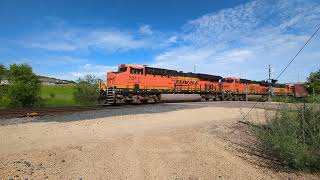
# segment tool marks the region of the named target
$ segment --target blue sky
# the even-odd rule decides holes
[[[38,74],[66,79],[76,79],[86,74],[93,74],[100,78],[104,78],[106,72],[117,69],[117,65],[125,63],[141,64],[186,71],[192,71],[195,64],[198,72],[227,76],[234,76],[258,80],[266,79],[269,63],[273,68],[272,74],[275,78],[291,59],[320,23],[320,1],[314,0],[269,0],[247,1],[240,0],[234,1],[173,1],[169,0],[93,1],[64,1],[60,0],[52,1],[40,1],[0,0],[0,63],[7,65],[14,63],[26,63],[31,65]],[[292,82],[305,80],[311,71],[317,71],[320,67],[320,37],[318,33],[311,42],[279,80],[283,82]]]

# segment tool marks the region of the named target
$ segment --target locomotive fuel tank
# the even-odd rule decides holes
[[[167,102],[184,101],[200,101],[201,99],[201,98],[200,94],[161,94],[161,102]]]

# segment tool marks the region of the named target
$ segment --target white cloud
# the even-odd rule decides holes
[[[156,30],[149,25],[143,25],[135,30],[123,30],[103,28],[97,29],[90,29],[73,27],[58,19],[49,31],[19,41],[23,46],[38,49],[45,49],[51,51],[63,51],[63,54],[95,51],[113,53],[133,50],[152,49],[162,50],[149,64],[154,66],[179,70],[192,71],[194,65],[198,64],[198,72],[229,76],[239,76],[257,80],[266,78],[268,64],[272,65],[276,74],[280,72],[315,29],[320,21],[320,8],[316,0],[256,0],[234,7],[207,14],[193,20],[188,21],[182,28],[182,32],[176,32],[164,33]],[[284,75],[280,81],[294,81],[296,74],[300,73],[300,79],[305,78],[309,73],[320,67],[319,54],[320,43],[319,34],[299,56]],[[47,60],[42,62],[56,62],[78,65],[78,68],[62,75],[68,79],[73,79],[86,74],[92,74],[104,78],[106,72],[117,68],[113,66],[96,65],[88,60],[73,58],[69,55],[62,58],[43,58]],[[32,62],[42,63],[31,58]],[[19,59],[26,62],[31,59]]]
[[[186,30],[184,36],[183,34],[183,39],[192,43],[200,46],[205,45],[216,42],[232,40],[236,37],[238,38],[244,34],[252,31],[257,25],[257,18],[255,14],[256,9],[261,5],[255,1],[248,3],[232,8],[228,9],[224,9],[218,12],[205,15],[197,19],[189,21],[187,25],[184,26]]]
[[[41,41],[37,42],[26,42],[22,44],[33,48],[40,48],[49,50],[58,51],[73,51],[77,49],[78,49],[77,45],[73,44],[75,43],[62,42],[56,41],[58,42],[52,42]]]
[[[186,46],[184,47],[177,48],[166,52],[160,55],[155,58],[154,66],[168,68],[180,70],[187,70],[191,71],[192,68],[184,68],[187,67],[193,67],[193,65],[198,63],[199,62],[207,60],[214,54],[214,50],[207,48],[209,49],[201,48],[197,49],[191,46],[190,47]]]
[[[140,33],[147,35],[152,35],[153,34],[153,30],[152,32],[150,25],[143,25],[142,27],[141,25],[139,29]]]
[[[97,31],[90,33],[87,39],[87,47],[92,47],[104,49],[108,51],[122,50],[126,50],[142,48],[146,46],[147,41],[146,43],[144,40],[139,40],[135,38],[131,34],[127,33],[120,32],[106,31]]]
[[[43,66],[45,65],[48,66],[63,66],[67,65],[71,66],[81,64],[89,61],[89,60],[81,58],[79,58],[68,56],[44,56],[40,57],[37,57],[23,58],[7,59],[5,60],[6,64],[14,64],[12,63],[21,64],[39,65]]]
[[[48,74],[47,75],[51,77],[54,77],[62,79],[71,80],[76,80],[80,78],[82,78],[86,75],[93,75],[97,78],[105,80],[106,78],[106,73],[112,71],[116,71],[118,67],[116,66],[111,66],[99,65],[91,64],[87,63],[79,66],[75,69],[69,72],[62,73]]]
[[[117,66],[111,66],[97,65],[87,64],[75,71],[73,71],[62,76],[72,79],[76,79],[84,77],[86,75],[93,75],[98,78],[105,80],[106,78],[106,73],[111,71],[115,71],[117,70]],[[68,76],[70,77],[67,77]]]
[[[274,65],[276,73],[279,73],[312,33],[320,21],[320,7],[315,5],[314,1],[302,1],[298,0],[292,1],[269,1],[254,1],[232,8],[226,9],[213,13],[205,15],[197,19],[189,21],[184,27],[185,31],[179,35],[179,39],[183,40],[178,47],[170,49],[156,56],[154,60],[154,65],[157,66],[171,68],[180,70],[191,71],[194,64],[199,64],[199,71],[208,73],[229,76],[240,75],[244,78],[257,79],[265,79],[267,76],[267,70],[268,64]],[[304,55],[299,56],[300,61],[309,61],[302,67],[298,67],[301,63],[294,63],[288,70],[287,74],[282,77],[281,81],[294,81],[295,77],[292,75],[299,71],[301,79],[306,77],[311,70],[316,66],[320,67],[320,60],[310,61],[315,58],[310,53],[316,50],[306,48]],[[314,39],[313,46],[320,46],[320,43]]]
[[[228,65],[232,63],[248,63],[249,60],[254,58],[255,54],[256,53],[252,51],[247,49],[241,50],[243,49],[236,49],[238,50],[227,51],[223,53],[219,54],[219,56],[217,56],[213,59],[217,59],[217,63],[225,64]]]
[[[137,49],[146,47],[146,41],[142,39],[135,38],[133,34],[127,32],[123,32],[112,30],[91,30],[91,31],[80,29],[74,29],[66,27],[58,30],[54,30],[40,34],[36,37],[32,37],[18,42],[20,44],[26,47],[44,49],[52,51],[68,51],[83,50],[87,50],[91,48],[103,50],[107,52],[121,51],[125,51],[133,49]]]
[[[37,36],[32,36],[24,38],[25,39],[15,41],[16,43],[21,45],[26,48],[43,49],[50,51],[71,52],[75,51],[82,52],[89,52],[92,50],[98,50],[104,52],[111,53],[122,52],[131,50],[146,49],[160,49],[172,46],[173,44],[177,42],[177,37],[169,34],[165,34],[159,31],[153,31],[149,25],[143,25],[136,31],[126,31],[122,30],[101,28],[99,29],[88,29],[69,26],[65,23],[60,23],[58,27],[54,27],[47,31],[37,34]]]
[[[172,36],[168,39],[168,43],[177,43],[178,39],[178,37],[176,36]]]

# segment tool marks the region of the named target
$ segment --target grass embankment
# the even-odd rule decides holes
[[[273,96],[272,99],[273,102],[277,102],[292,103],[319,103],[320,101],[320,95],[315,95],[317,96],[311,96],[299,98],[288,96]]]
[[[42,85],[41,88],[41,97],[43,101],[43,105],[47,107],[60,106],[72,106],[77,105],[74,99],[73,93],[75,92],[75,86],[73,85]]]
[[[256,134],[259,141],[265,149],[268,154],[278,159],[283,164],[293,169],[313,171],[320,171],[320,113],[319,104],[313,103],[315,104],[304,104],[303,108],[291,109],[283,108],[277,112],[275,117],[269,121],[269,122],[266,126],[256,129]]]

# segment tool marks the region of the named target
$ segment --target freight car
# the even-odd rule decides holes
[[[224,78],[220,76],[197,73],[187,73],[180,71],[165,69],[151,67],[138,65],[122,64],[119,67],[117,72],[108,72],[106,84],[99,80],[99,93],[98,104],[106,104],[131,103],[138,103],[159,102],[163,94],[196,94],[200,96],[202,101],[225,100],[245,100],[246,96],[252,94],[266,96],[269,92],[269,84],[264,81],[254,81],[237,78]],[[294,94],[293,89],[289,86],[285,85],[273,84],[273,93],[276,95],[293,96]]]

